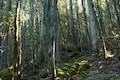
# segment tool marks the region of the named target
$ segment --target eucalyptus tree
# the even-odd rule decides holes
[[[26,10],[25,12],[26,8],[26,0],[22,0],[21,2],[21,6],[20,7],[22,11],[21,13],[23,14],[20,16],[23,16],[19,18],[21,18],[20,23],[20,34],[19,32],[20,36],[20,52],[22,56],[23,60],[22,58],[22,61],[24,64],[23,59],[24,61],[24,55],[26,55],[22,53],[25,53],[25,49],[24,51],[25,45],[25,35],[26,29],[25,31],[26,27],[26,22],[25,18]]]
[[[83,10],[84,20],[85,20],[85,25],[86,25],[86,27],[88,27],[88,24],[87,24],[87,17],[86,17],[86,5],[85,4],[86,2],[85,0],[81,0],[81,3],[82,3],[82,10]],[[88,29],[87,29],[88,30]],[[89,32],[89,31],[88,31]]]
[[[36,0],[35,3],[35,11],[34,9],[35,13],[35,32],[34,36],[35,34],[34,40],[35,38],[34,42],[35,46],[34,57],[34,59],[37,60],[37,55],[39,54],[36,54],[40,52],[39,51],[40,47],[37,46],[39,46],[40,36],[39,38],[40,33],[39,35],[40,31],[40,20],[39,22],[40,18],[40,10],[39,12],[40,8],[39,8],[41,3],[39,3],[39,0]]]
[[[70,27],[70,22],[69,16],[68,5],[68,0],[65,0],[66,6],[65,5],[66,10],[66,14],[67,26]],[[70,28],[69,29],[69,33],[67,34],[70,34]]]
[[[120,14],[119,16],[120,12],[119,14],[119,9],[118,5],[120,5],[118,1],[117,0],[113,0],[115,1],[112,1],[114,8],[114,9],[116,16],[116,20],[119,31],[120,29]]]
[[[81,0],[82,6],[82,11],[84,18],[84,24],[86,24],[82,26],[85,26],[83,28],[85,29],[85,33],[84,31],[81,31],[81,34],[86,37],[84,38],[86,39],[82,38],[87,42],[83,44],[88,46],[85,46],[89,48],[90,44],[89,45],[90,39],[90,34],[88,22],[87,15],[86,11],[87,13],[86,9],[88,8],[86,6],[87,0]]]
[[[3,1],[1,0],[0,3],[0,18],[2,15],[2,5]]]
[[[6,0],[6,13],[8,14],[11,8],[11,0]]]
[[[62,34],[63,34],[62,37],[66,39],[66,43],[71,44],[73,43],[73,36],[72,32],[73,26],[72,27],[73,23],[73,19],[71,19],[72,16],[70,15],[74,15],[72,14],[74,13],[70,14],[70,3],[69,5],[70,1],[71,0],[65,0],[65,11],[66,9],[65,17],[66,15],[65,19],[67,20],[65,20],[67,24],[66,23],[67,29],[66,28],[67,34],[65,31],[64,33],[64,25],[66,25],[62,23],[62,24],[63,26],[62,28],[61,26]],[[71,7],[72,9],[72,5],[71,3]],[[65,34],[65,32],[66,33],[66,37]],[[71,12],[73,12],[72,10]],[[61,21],[62,22],[62,19]],[[71,26],[71,24],[72,24],[72,25]]]
[[[75,30],[74,19],[73,6],[73,0],[68,1],[70,2],[70,6],[69,4],[70,8],[70,33],[71,31],[70,36],[72,39],[71,39],[73,44],[76,45],[77,45],[76,40],[77,38],[76,37]]]
[[[20,5],[18,4],[20,4],[19,0],[17,0],[15,1],[14,14],[14,26],[13,24],[14,28],[14,52],[13,57],[14,55],[13,59],[14,59],[13,65],[15,70],[15,73],[14,80],[20,80],[20,75],[19,77],[20,73],[20,69],[21,61],[21,56],[19,48],[19,20],[18,22],[19,18],[19,11]]]
[[[59,58],[58,57],[60,56],[57,50],[58,50],[59,46],[58,45],[58,41],[59,37],[58,39],[59,32],[58,34],[59,29],[58,31],[59,27],[58,15],[57,4],[57,0],[51,0],[51,7],[52,5],[51,10],[51,23],[53,30],[52,28],[53,41],[52,42],[53,46],[52,51],[52,55],[53,69],[53,79],[55,80],[56,76],[56,64],[58,64],[59,60],[58,62]],[[57,57],[57,58],[56,59],[56,57]]]
[[[29,35],[30,39],[30,44],[31,42],[30,48],[31,54],[30,54],[32,58],[31,60],[33,61],[34,55],[34,46],[33,48],[34,44],[34,0],[30,0],[30,15],[29,13],[30,17],[29,24],[29,29],[30,37]]]
[[[2,18],[4,23],[3,26],[5,27],[2,27],[2,33],[4,34],[3,41],[4,50],[5,50],[2,57],[3,58],[3,62],[4,64],[3,65],[5,69],[7,66],[7,60],[8,56],[7,58],[8,54],[9,52],[10,54],[9,50],[10,52],[9,39],[8,41],[9,37],[9,28],[11,27],[10,25],[10,21],[9,17],[10,19],[10,14],[9,13],[11,10],[11,0],[7,0],[5,6],[5,11],[3,12],[5,12],[4,16],[6,17]],[[5,1],[1,1],[2,3]],[[2,9],[2,11],[3,11],[3,10]],[[3,15],[2,14],[2,16],[3,16]]]
[[[4,68],[3,65],[3,56],[1,55],[3,55],[2,42],[2,37],[0,37],[0,70]],[[1,31],[2,32],[0,29],[0,36],[2,35]]]
[[[55,59],[56,51],[56,35],[55,31],[56,33],[55,28],[59,27],[55,25],[57,25],[56,22],[53,21],[56,21],[56,17],[55,13],[56,15],[55,10],[55,1],[57,0],[51,0],[51,20],[52,24],[51,22],[52,26],[52,29],[53,27],[52,32],[53,40],[52,45],[53,43],[52,53],[52,57],[53,71],[53,80],[54,80],[54,79],[56,76],[56,62],[55,64],[56,57]],[[53,24],[53,22],[54,22],[54,23]]]
[[[76,12],[76,16],[78,20],[79,17],[79,11],[78,0],[76,0],[75,6]]]
[[[110,1],[106,0],[105,3],[106,1],[106,5],[107,7],[106,8],[109,21],[110,25],[109,23],[109,34],[111,34],[111,31],[113,27],[112,15],[110,5]]]
[[[76,17],[75,18],[76,20],[74,24],[76,24],[75,27],[76,25],[75,29],[76,27],[75,31],[75,35],[77,35],[76,38],[77,48],[80,48],[82,51],[82,47],[81,40],[83,39],[80,38],[82,34],[81,33],[81,28],[80,30],[81,26],[80,21],[79,17],[80,19],[79,13],[79,9],[78,0],[76,0],[75,3],[75,13]],[[78,36],[78,37],[77,38],[77,36]]]
[[[96,31],[97,27],[95,26],[97,26],[97,22],[96,13],[94,9],[94,4],[93,0],[86,0],[88,1],[88,5],[89,15],[89,22],[90,30],[91,42],[93,50],[96,50],[97,38],[97,32]]]
[[[13,14],[12,10],[13,12],[12,0],[6,0],[6,7],[5,5],[6,9],[5,7],[6,11],[5,9],[6,14],[5,17],[7,22],[6,26],[7,34],[7,38],[6,43],[5,41],[7,48],[6,46],[7,57],[6,61],[7,59],[7,65],[10,66],[12,65],[13,60],[14,46],[14,38],[13,40],[14,36],[13,38],[14,34],[14,30],[13,23],[14,25],[13,16],[14,18]]]
[[[105,34],[106,36],[104,27],[103,23],[104,25],[103,21],[103,17],[102,13],[100,9],[101,8],[100,5],[100,1],[97,0],[97,5],[98,17],[97,16],[98,20],[98,31],[100,39],[102,45],[102,49],[104,53],[104,55],[107,53],[105,41]],[[100,43],[98,44],[97,45],[97,46],[101,44]],[[99,48],[100,49],[98,46],[97,51],[98,49]]]
[[[3,48],[3,42],[2,44],[3,40],[3,37],[2,34],[3,36],[2,31],[2,7],[3,3],[2,5],[2,0],[0,2],[0,70],[4,68],[3,63],[4,62],[3,59],[3,51],[4,53]]]
[[[18,15],[18,9],[17,11],[19,2],[20,1],[16,0],[15,4],[14,13],[14,30],[15,28],[14,35],[14,42],[15,40],[14,46],[15,44],[14,49],[14,54],[15,58],[14,56],[15,62],[14,64],[16,64],[17,62],[17,65],[14,65],[15,67],[18,66],[18,62],[16,55],[17,57],[19,53],[18,37],[18,20],[17,22],[18,18],[17,20],[18,16],[17,13]]]
[[[40,56],[41,60],[40,58],[40,63],[43,65],[45,61],[45,53],[46,55],[45,50],[45,43],[44,45],[45,41],[44,37],[45,35],[45,0],[41,0],[41,25],[40,38]]]

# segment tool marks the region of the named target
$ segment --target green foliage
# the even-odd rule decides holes
[[[41,70],[40,71],[39,75],[43,78],[47,77],[48,75],[48,69],[44,68]]]
[[[14,74],[14,72],[13,67],[9,67],[9,68],[1,70],[0,73],[0,79],[5,80],[12,80],[12,78]]]
[[[83,72],[90,68],[90,66],[88,62],[89,61],[82,60],[84,61],[76,62],[75,62],[71,64],[72,63],[67,64],[62,68],[58,68],[57,71],[57,76],[59,77],[63,77],[68,78],[68,77],[73,75],[80,74],[81,75],[85,73]]]

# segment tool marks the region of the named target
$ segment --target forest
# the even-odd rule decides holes
[[[120,80],[120,0],[0,0],[0,80]]]

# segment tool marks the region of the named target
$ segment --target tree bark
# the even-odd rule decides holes
[[[19,72],[20,68],[21,62],[21,57],[19,51],[19,32],[18,27],[19,29],[18,22],[19,24],[18,19],[19,15],[18,17],[19,10],[18,6],[19,8],[19,0],[16,0],[15,3],[14,17],[14,30],[15,28],[14,33],[14,42],[15,40],[14,47],[14,65],[15,73],[14,80],[20,80],[20,70]]]
[[[93,50],[96,50],[97,38],[96,27],[97,23],[96,14],[94,9],[94,5],[93,0],[88,0],[89,14],[89,24],[90,28],[91,42]]]
[[[115,21],[117,21],[119,32],[120,30],[120,14],[119,16],[120,12],[119,14],[117,6],[117,1],[115,0],[111,2],[113,2],[113,3],[116,16],[117,20]]]

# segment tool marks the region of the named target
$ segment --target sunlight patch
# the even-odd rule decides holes
[[[105,54],[105,58],[109,58],[114,57],[114,54],[111,53],[111,51],[107,51],[106,49]]]

